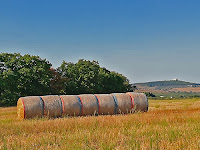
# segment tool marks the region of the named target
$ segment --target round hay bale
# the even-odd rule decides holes
[[[135,106],[134,102],[134,98],[133,97],[130,93],[125,93],[128,94],[130,96],[131,100],[132,107],[131,110],[134,111],[134,106]]]
[[[18,102],[17,103],[17,110],[18,118],[20,119],[29,118],[38,117],[42,117],[44,113],[44,105],[42,99],[38,96],[28,96],[30,97],[25,97],[19,98]]]
[[[81,115],[85,116],[86,115],[93,115],[97,113],[98,113],[98,105],[96,97],[92,94],[84,94],[82,95],[78,95],[78,96],[80,99],[82,103],[82,111]]]
[[[117,98],[117,103],[118,107],[117,108],[116,113],[125,114],[130,112],[132,108],[132,101],[130,96],[124,93],[115,93],[111,94],[115,97],[116,100]]]
[[[61,95],[60,97],[62,101],[63,109],[63,113],[64,115],[75,116],[79,116],[81,115],[82,105],[79,100],[78,97],[79,96],[73,95]]]
[[[111,115],[115,114],[115,103],[112,95],[108,94],[95,94],[96,98],[97,97],[99,104],[99,114],[103,114],[105,115],[109,114]]]
[[[143,93],[128,92],[127,94],[132,96],[134,100],[134,107],[135,111],[139,111],[146,112],[148,111],[148,100],[145,94]]]
[[[51,95],[47,96],[41,96],[41,97],[44,102],[44,115],[50,117],[58,117],[62,116],[63,112],[61,111],[63,111],[62,104],[60,97],[56,95]]]

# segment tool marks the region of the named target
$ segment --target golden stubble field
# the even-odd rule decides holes
[[[78,117],[51,119],[44,118],[40,119],[25,120],[21,121],[17,119],[16,111],[16,107],[0,108],[0,149],[68,149],[150,149],[192,149],[190,150],[200,149],[200,99],[188,99],[186,100],[149,100],[149,112],[124,115],[110,116],[102,116]]]

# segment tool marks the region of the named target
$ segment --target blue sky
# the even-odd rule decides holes
[[[100,65],[110,70],[119,72],[128,77],[132,83],[159,80],[167,80],[177,78],[183,80],[200,83],[200,8],[200,0],[195,0],[191,1],[187,0],[125,0],[72,0],[22,0],[0,0],[0,52],[20,52],[22,55],[28,53],[34,55],[38,55],[50,61],[55,68],[61,64],[62,60],[76,62],[80,59],[95,60],[99,61]]]

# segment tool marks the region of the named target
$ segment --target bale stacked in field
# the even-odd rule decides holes
[[[117,114],[119,113],[122,114],[120,113],[124,114],[129,113],[132,109],[133,107],[131,98],[128,94],[120,93],[113,93],[112,95],[115,100],[117,104],[115,112]]]
[[[81,114],[82,108],[82,104],[78,97],[79,96],[73,95],[61,95],[60,97],[62,101],[63,111],[63,115],[76,116],[80,116]]]
[[[63,113],[62,102],[59,96],[55,95],[51,95],[47,96],[41,96],[42,101],[43,99],[44,106],[43,111],[44,109],[44,114],[45,116],[54,117],[58,117],[62,116]]]
[[[44,115],[44,104],[42,99],[38,96],[32,96],[28,97],[24,97],[20,98],[19,99],[17,103],[17,109],[18,117],[21,119],[28,118],[32,118],[38,116],[40,117]]]
[[[115,103],[112,95],[110,94],[95,94],[95,96],[98,101],[98,108],[99,106],[98,110],[98,114],[106,115],[111,114],[111,115],[115,113]]]
[[[60,117],[64,115],[73,116],[82,116],[100,114],[105,114],[103,115],[111,114],[109,115],[118,114],[125,114],[130,112],[139,111],[144,111],[144,112],[148,111],[148,100],[145,94],[139,93],[130,92],[128,93],[124,93],[102,94],[98,94],[92,95],[94,94],[74,95],[63,95],[59,96],[55,95],[43,96],[35,96],[23,97],[18,100],[17,107],[18,118],[22,119],[26,118],[41,117],[45,116],[52,117]]]
[[[93,115],[98,112],[98,101],[94,95],[92,94],[85,94],[83,95],[79,95],[78,97],[82,103],[82,110],[81,115],[85,116],[86,115]]]
[[[130,95],[130,96],[133,100],[134,104],[133,104],[135,108],[134,110],[136,111],[140,111],[147,112],[148,110],[148,100],[145,94],[143,93],[139,93],[129,92],[126,94]]]

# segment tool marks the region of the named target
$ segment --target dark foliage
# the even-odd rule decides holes
[[[65,85],[64,91],[63,89],[64,94],[73,94],[92,93],[103,93],[120,92],[124,92],[129,91],[131,87],[127,78],[120,74],[115,72],[112,72],[106,69],[107,68],[102,68],[100,67],[98,62],[96,61],[89,61],[81,59],[76,63],[68,63],[64,61],[63,62],[62,64],[57,70],[59,73],[67,82],[64,82],[64,87]]]
[[[19,97],[33,95],[42,95],[49,94],[50,92],[50,81],[51,81],[53,77],[52,73],[50,69],[51,65],[46,59],[42,59],[38,56],[32,56],[27,54],[23,56],[18,53],[11,54],[7,53],[1,53],[0,56],[1,71],[0,74],[0,105],[16,105],[16,102]]]
[[[22,56],[21,54],[17,53],[12,54],[8,53],[1,53],[0,56],[0,106],[6,106],[15,105],[19,97],[26,96],[44,95],[51,94],[66,94],[101,93],[126,92],[131,90],[131,86],[127,78],[121,74],[111,71],[110,71],[105,68],[100,67],[98,61],[87,61],[82,59],[75,63],[68,62],[63,61],[62,65],[56,69],[51,68],[52,64],[45,59],[42,59],[38,56],[32,56],[28,54]]]

